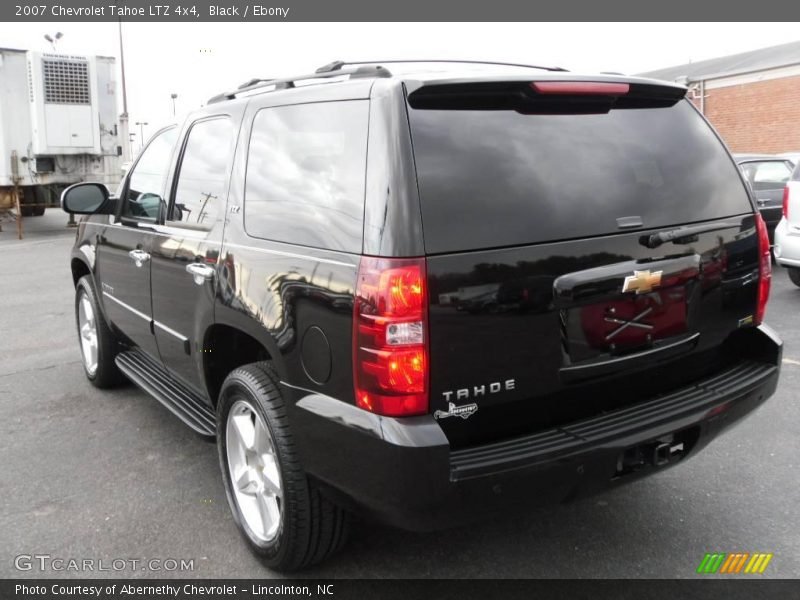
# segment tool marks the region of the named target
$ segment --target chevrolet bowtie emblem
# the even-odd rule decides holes
[[[658,287],[661,283],[662,271],[651,272],[648,270],[643,271],[634,271],[634,274],[625,278],[622,291],[623,293],[635,291],[637,295],[650,292],[654,287]]]

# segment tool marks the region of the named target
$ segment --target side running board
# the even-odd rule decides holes
[[[193,430],[203,436],[210,437],[216,437],[216,417],[212,410],[194,393],[178,382],[160,365],[139,350],[133,349],[118,354],[115,360],[117,366],[133,383],[156,399]]]

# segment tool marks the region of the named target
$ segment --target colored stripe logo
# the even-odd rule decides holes
[[[696,571],[699,574],[759,574],[764,573],[773,556],[773,553],[706,553]]]

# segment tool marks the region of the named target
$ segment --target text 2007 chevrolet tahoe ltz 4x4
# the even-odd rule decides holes
[[[318,562],[344,543],[351,512],[414,530],[446,526],[503,506],[566,501],[679,463],[768,399],[777,385],[782,343],[763,322],[771,276],[768,238],[750,193],[727,149],[677,85],[616,75],[578,76],[560,70],[499,65],[334,63],[303,78],[256,81],[213,99],[179,126],[162,129],[146,145],[114,196],[94,183],[77,184],[63,193],[64,209],[83,215],[72,256],[78,330],[86,375],[99,388],[129,378],[201,435],[216,439],[230,508],[248,544],[272,568],[290,570]]]

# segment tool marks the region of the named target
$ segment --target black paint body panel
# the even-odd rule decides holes
[[[480,409],[475,417],[440,421],[453,446],[476,444],[564,423],[637,401],[644,394],[664,391],[714,371],[731,359],[725,352],[725,341],[754,310],[758,277],[758,244],[752,216],[738,218],[739,226],[702,234],[690,244],[667,244],[653,251],[638,242],[647,232],[638,231],[604,237],[514,248],[428,257],[431,361],[431,409],[447,409],[447,392],[467,388]],[[669,356],[673,364],[661,362],[656,354],[634,369],[636,351],[650,351],[655,344],[643,343],[622,356],[591,347],[582,335],[565,330],[566,317],[593,305],[608,305],[626,298],[621,292],[624,275],[638,269],[669,270],[664,265],[685,263],[687,258],[700,269],[675,287],[687,287],[687,334],[700,334],[696,343],[677,356]],[[563,382],[559,375],[561,368],[622,357],[613,377],[597,378],[578,385]],[[606,267],[600,280],[591,282],[590,293],[569,303],[558,296],[557,280]],[[514,389],[475,397],[474,388],[514,379]],[[471,300],[470,290],[496,289]],[[668,336],[663,341],[677,341],[677,336]]]
[[[751,327],[758,285],[758,246],[753,212],[726,218],[724,228],[650,249],[640,239],[653,230],[617,231],[601,236],[427,256],[412,140],[407,113],[406,90],[425,86],[424,80],[362,79],[254,95],[205,107],[184,124],[169,172],[179,165],[183,141],[194,120],[225,114],[235,123],[238,133],[228,189],[217,221],[200,228],[95,215],[81,221],[72,255],[74,273],[86,270],[94,277],[105,316],[127,345],[138,348],[211,411],[218,391],[209,374],[225,362],[213,340],[240,333],[260,349],[252,361],[269,359],[279,375],[301,461],[310,475],[348,506],[400,526],[425,529],[447,524],[462,508],[480,512],[497,499],[538,490],[536,500],[563,500],[610,485],[617,455],[628,447],[685,427],[697,427],[699,448],[726,425],[756,407],[773,392],[780,363],[780,340],[765,327]],[[370,100],[363,243],[359,254],[254,238],[246,232],[244,217],[248,142],[255,113],[268,107],[340,100]],[[392,420],[355,407],[353,388],[353,310],[360,256],[426,257],[429,296],[430,414]],[[746,359],[775,367],[756,383],[721,392],[708,404],[634,433],[620,425],[619,436],[578,456],[549,456],[546,461],[508,470],[502,465],[466,482],[453,481],[452,453],[479,451],[481,447],[582,421],[695,385]],[[598,306],[641,311],[637,301],[656,303],[664,322],[653,339],[637,338],[627,331],[624,343],[596,342],[588,315]],[[652,267],[675,279],[668,287],[676,296],[622,297],[621,286],[631,271]],[[468,418],[434,418],[434,411],[449,411],[448,395],[484,387],[488,392],[473,398],[479,410]],[[185,267],[195,264],[211,267],[213,278],[197,283]],[[150,254],[150,260],[138,268],[127,254],[137,248]],[[165,190],[168,204],[175,186],[171,175]],[[575,378],[575,368],[592,367]]]

